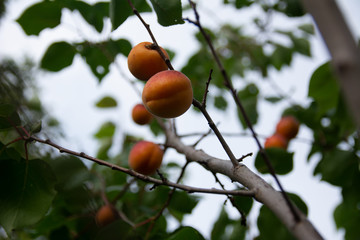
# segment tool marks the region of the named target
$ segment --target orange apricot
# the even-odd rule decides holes
[[[192,103],[193,97],[193,92],[191,82],[187,76],[182,73],[178,71],[172,70],[167,70],[158,73],[151,77],[147,82],[144,87],[142,94],[142,100],[144,105],[147,109],[151,113],[156,116],[164,118],[174,118],[179,116],[186,112],[190,107]]]
[[[299,130],[299,125],[300,125],[298,121],[295,117],[291,116],[283,116],[277,124],[276,129],[276,133],[281,135],[285,137],[288,141],[289,140],[295,137],[297,134]]]
[[[117,212],[114,206],[113,206],[109,204],[105,204],[107,205],[103,205],[97,212],[95,218],[97,225],[101,227],[105,226],[116,220],[119,217]]]
[[[265,142],[264,147],[267,148],[271,148],[273,147],[285,149],[287,148],[288,142],[282,135],[278,134],[274,134],[266,139]]]
[[[146,175],[150,175],[154,173],[160,166],[162,162],[163,154],[163,150],[156,144],[152,142],[146,141],[140,141],[135,144],[132,148],[130,152],[128,161],[131,168],[135,171],[142,174]]]
[[[151,113],[147,110],[143,104],[137,104],[133,107],[132,112],[132,118],[134,122],[140,125],[144,125],[150,123],[153,117]]]
[[[141,80],[146,81],[155,74],[161,71],[167,70],[168,66],[167,65],[157,50],[153,48],[153,44],[150,42],[141,42],[132,48],[128,56],[128,67],[131,73],[137,78]],[[160,47],[161,50],[167,58],[169,58],[168,54],[164,49]]]

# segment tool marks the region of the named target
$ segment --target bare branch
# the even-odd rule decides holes
[[[161,185],[166,186],[173,187],[185,191],[189,193],[199,193],[220,194],[225,194],[243,196],[247,196],[251,197],[254,196],[254,192],[245,190],[226,190],[226,191],[218,189],[212,188],[211,189],[194,187],[172,182],[167,180],[165,181],[144,175],[136,172],[130,169],[125,168],[117,165],[112,164],[103,160],[93,157],[82,152],[77,152],[63,147],[55,143],[48,139],[44,140],[34,136],[29,136],[31,137],[25,139],[33,140],[40,143],[48,145],[59,150],[60,153],[65,153],[92,161],[93,162],[127,174],[137,178],[145,182],[153,183],[159,186]]]

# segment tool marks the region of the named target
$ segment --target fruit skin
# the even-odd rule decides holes
[[[134,122],[140,125],[144,125],[150,123],[153,118],[152,114],[147,110],[143,104],[137,104],[133,107],[132,112],[132,118]]]
[[[179,116],[186,112],[190,107],[192,103],[193,97],[193,92],[191,82],[184,74],[178,71],[172,70],[166,70],[156,74],[148,80],[144,87],[142,94],[142,100],[144,105],[147,109],[151,113],[156,116],[164,118],[174,118]]]
[[[105,226],[118,219],[119,218],[118,214],[116,210],[113,205],[107,204],[105,205],[103,205],[97,212],[95,218],[97,225],[101,227]]]
[[[167,70],[168,66],[157,51],[156,49],[151,49],[152,43],[150,42],[141,42],[132,48],[128,56],[128,67],[131,73],[137,78],[141,80],[146,81],[155,74],[161,71]],[[168,54],[164,49],[160,47],[161,50],[167,58],[169,58]]]
[[[135,171],[144,175],[150,175],[154,173],[160,166],[162,162],[163,154],[163,150],[156,144],[152,142],[146,141],[140,141],[134,145],[130,152],[128,161],[131,168]]]
[[[285,137],[288,141],[289,140],[295,137],[297,134],[298,133],[300,124],[296,118],[292,116],[285,116],[281,118],[277,124],[276,129],[276,133],[281,135]]]
[[[286,150],[288,145],[288,140],[281,135],[279,134],[275,134],[269,137],[265,140],[264,148],[273,148],[271,147],[281,148]]]

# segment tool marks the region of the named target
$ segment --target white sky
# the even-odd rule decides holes
[[[52,115],[59,119],[68,138],[62,143],[65,147],[90,154],[96,154],[97,143],[91,138],[103,121],[111,120],[118,124],[118,133],[126,132],[158,141],[163,139],[154,139],[147,127],[140,127],[132,122],[130,115],[131,107],[141,100],[125,79],[132,78],[127,69],[125,56],[119,57],[117,62],[123,73],[113,66],[109,75],[99,84],[83,61],[77,55],[72,66],[58,73],[41,73],[38,80],[41,96]],[[37,1],[31,0],[12,0],[9,6],[7,15],[0,24],[0,59],[9,56],[21,61],[24,55],[31,56],[37,63],[51,42],[63,40],[81,41],[85,35],[87,39],[97,40],[106,39],[109,33],[110,25],[106,25],[107,30],[102,35],[98,35],[84,24],[76,14],[65,11],[62,20],[63,24],[54,30],[44,30],[39,37],[25,35],[21,28],[13,20],[17,18],[25,8]],[[299,141],[294,141],[290,144],[289,151],[295,151],[295,171],[287,176],[281,176],[280,179],[286,190],[299,194],[309,207],[309,217],[315,226],[326,239],[343,239],[342,233],[337,232],[332,216],[333,208],[341,201],[340,191],[312,176],[313,169],[316,164],[316,159],[307,164],[306,157],[310,146]],[[312,51],[314,57],[310,59],[299,56],[295,56],[291,68],[284,69],[281,73],[270,71],[270,77],[287,92],[291,92],[294,99],[302,103],[306,101],[308,79],[315,68],[328,59],[327,52],[321,40],[318,38],[313,40]],[[158,25],[153,15],[142,15],[150,25],[160,45],[176,52],[177,56],[173,62],[175,69],[180,69],[197,46],[193,36],[196,29],[190,24],[164,28]],[[236,12],[231,8],[224,8],[220,1],[208,1],[202,0],[199,7],[202,23],[211,27],[223,22],[238,24],[249,23],[249,17],[258,9]],[[203,199],[190,216],[186,217],[185,224],[193,225],[201,231],[205,237],[209,237],[212,226],[225,200],[224,196],[201,195]],[[260,115],[259,124],[255,127],[258,133],[267,135],[271,134],[283,108],[287,106],[286,104],[273,105],[265,103],[259,106]],[[132,44],[150,40],[146,31],[136,18],[127,21],[112,34],[115,39],[119,37],[129,39]],[[208,130],[208,125],[201,115],[189,111],[177,120],[179,133],[188,133]],[[214,187],[214,177],[199,166],[191,163],[187,176],[186,183],[193,186],[206,187]],[[360,3],[356,0],[342,0],[341,4],[345,15],[356,36],[360,36]],[[219,122],[221,132],[241,132],[241,127],[234,112],[229,111],[227,115],[210,110],[215,122]],[[237,137],[226,139],[237,157],[250,152],[256,152],[256,147],[252,138]],[[222,158],[227,158],[216,138],[208,137],[198,146],[212,155]],[[120,106],[114,110],[99,110],[94,108],[94,103],[105,95],[110,95],[117,99]],[[171,151],[165,155],[165,162],[175,160],[184,164],[184,158]],[[311,139],[311,132],[303,126],[299,133],[299,137]],[[254,157],[245,160],[245,164],[251,169],[256,171],[253,166]],[[275,25],[284,27],[281,17],[273,19]],[[265,81],[260,81],[264,84],[260,87],[266,92],[272,93]],[[238,217],[234,209],[227,207],[232,217]],[[250,227],[257,225],[251,216],[248,220]],[[118,145],[112,150],[116,152],[121,143],[119,138]],[[258,75],[252,75],[247,79],[257,79]],[[272,179],[264,176],[270,183],[274,183]],[[190,143],[196,139],[185,139]],[[309,17],[304,19],[311,21]],[[230,101],[230,107],[234,107]]]

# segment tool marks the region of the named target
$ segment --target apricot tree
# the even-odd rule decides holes
[[[237,11],[239,15],[256,8],[259,15],[253,18],[250,32],[245,26],[224,23],[214,27],[203,22],[195,2],[175,0],[118,0],[89,2],[76,0],[44,0],[31,5],[16,20],[26,34],[38,36],[43,30],[56,31],[65,11],[80,15],[87,24],[100,35],[107,31],[105,25],[111,22],[111,28],[106,39],[97,42],[84,37],[81,41],[57,41],[48,46],[40,62],[41,69],[54,73],[72,67],[75,56],[81,56],[100,84],[110,72],[129,68],[135,79],[130,74],[120,77],[138,93],[137,97],[154,116],[133,113],[134,121],[139,116],[143,129],[149,128],[152,134],[151,139],[135,136],[127,131],[120,133],[115,130],[120,123],[107,121],[98,130],[94,136],[99,142],[97,154],[93,156],[59,143],[49,134],[52,124],[45,114],[31,114],[37,109],[28,102],[29,95],[23,86],[17,95],[13,91],[22,77],[9,68],[1,68],[0,141],[0,222],[5,238],[26,239],[205,239],[198,229],[183,224],[184,218],[192,213],[204,194],[221,195],[237,217],[230,216],[228,208],[223,207],[209,234],[212,239],[322,239],[322,235],[308,218],[308,207],[301,197],[293,193],[295,189],[284,188],[280,177],[294,172],[294,156],[298,148],[263,148],[265,136],[257,131],[261,114],[260,105],[281,106],[282,116],[292,116],[291,121],[272,126],[269,131],[286,137],[284,142],[304,140],[296,136],[299,127],[311,131],[311,139],[305,139],[310,145],[307,160],[319,157],[313,172],[326,182],[341,189],[342,200],[333,212],[337,228],[345,230],[345,239],[355,239],[359,236],[360,198],[356,183],[360,183],[359,160],[359,100],[354,94],[359,92],[359,55],[356,45],[334,1],[282,0],[273,1],[231,0],[223,1],[223,5]],[[282,71],[293,64],[293,59],[299,55],[311,57],[311,39],[315,37],[314,27],[306,16],[306,10],[312,14],[332,54],[332,59],[318,67],[309,79],[297,79],[308,85],[306,102],[297,102],[270,78],[275,71]],[[159,25],[170,28],[178,26],[195,29],[198,46],[183,66],[172,65],[177,52],[159,46],[159,40],[144,16],[157,17]],[[218,113],[236,117],[244,132],[232,134],[254,142],[254,147],[237,149],[228,142],[227,133],[222,131],[214,116]],[[135,19],[139,29],[146,31],[151,42],[141,38],[134,44],[124,38],[119,38],[119,30],[126,22]],[[186,172],[196,163],[213,176],[214,182],[205,187],[186,182]],[[192,122],[194,132],[182,134],[179,124],[190,111],[205,119],[209,127],[209,132],[197,132],[199,122]],[[210,154],[212,149],[200,143],[213,136],[226,154],[225,159]],[[118,104],[115,97],[106,96],[97,103],[97,107],[111,109]],[[293,27],[276,28],[272,26],[271,18],[278,15],[292,23]],[[254,204],[261,204],[256,214],[256,226],[249,225],[248,217],[256,211]],[[325,18],[331,19],[339,32],[328,31]],[[115,137],[121,134],[122,146],[114,155]],[[266,83],[274,89],[271,95],[262,86]],[[171,161],[170,153],[174,150],[178,159]],[[139,49],[135,54],[131,49]],[[190,135],[192,142],[186,140]],[[162,44],[168,40],[161,39]]]

